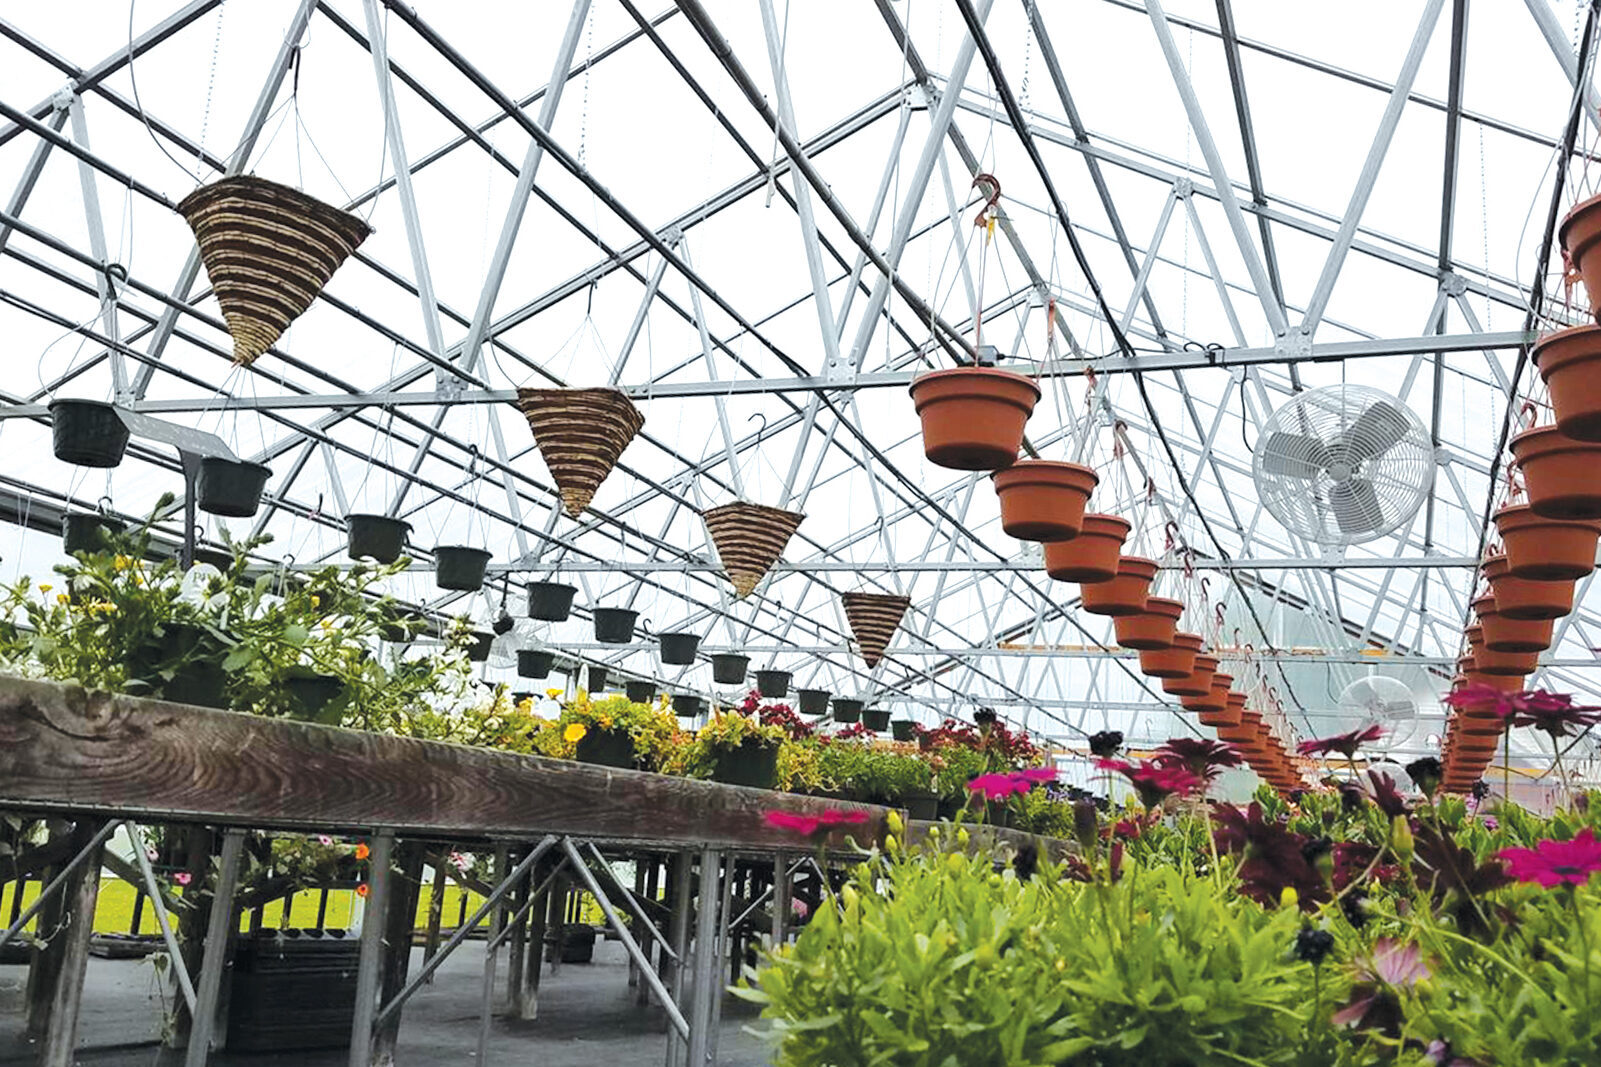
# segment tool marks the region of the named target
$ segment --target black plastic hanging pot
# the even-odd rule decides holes
[[[833,717],[836,722],[843,723],[856,723],[861,719],[864,702],[860,700],[841,698],[834,698],[833,703]]]
[[[890,714],[889,710],[870,709],[861,712],[861,721],[869,729],[875,732],[884,732],[890,728]]]
[[[213,515],[241,518],[253,516],[257,512],[265,485],[272,472],[270,468],[262,464],[211,456],[202,457],[197,487],[197,505],[200,510]]]
[[[900,719],[893,721],[889,724],[893,740],[900,742],[909,742],[915,740],[915,733],[916,721],[909,719]]]
[[[68,513],[63,516],[63,549],[68,555],[80,552],[97,552],[103,549],[102,534],[119,534],[126,528],[124,523],[96,513]]]
[[[284,688],[298,713],[295,717],[306,719],[317,719],[329,705],[341,695],[345,687],[344,681],[336,675],[308,672],[292,674],[284,679]]]
[[[479,590],[483,584],[486,568],[492,554],[485,550],[468,546],[438,546],[434,549],[436,586],[440,589],[471,592]]]
[[[127,427],[111,405],[103,402],[84,400],[56,399],[47,406],[52,418],[52,448],[57,459],[80,466],[110,468],[119,466],[130,437]]]
[[[734,748],[715,750],[713,758],[712,781],[771,790],[776,783],[779,746],[775,743],[747,740]]]
[[[931,792],[916,792],[914,793],[904,793],[900,798],[900,802],[907,812],[909,818],[916,820],[933,821],[939,818],[939,797]]]
[[[625,644],[632,641],[638,613],[632,609],[597,607],[592,611],[595,637],[598,642],[613,644]]]
[[[488,660],[494,637],[493,633],[486,631],[476,631],[471,634],[470,642],[467,646],[468,657],[471,662],[482,663]]]
[[[675,632],[659,634],[661,662],[665,664],[676,665],[688,665],[694,663],[699,646],[700,636],[692,633]]]
[[[798,689],[797,694],[797,702],[799,714],[818,716],[826,713],[831,694],[828,690],[812,689]]]
[[[633,737],[625,730],[604,730],[592,728],[586,731],[576,744],[575,758],[580,762],[627,769],[634,767],[636,762]]]
[[[394,563],[402,554],[405,540],[411,528],[409,523],[389,516],[373,514],[351,514],[346,516],[348,531],[348,555],[354,559],[370,558],[381,564]]]
[[[627,698],[631,703],[646,704],[653,704],[656,694],[656,687],[654,682],[642,680],[626,682],[625,689]]]
[[[588,691],[592,694],[600,693],[605,690],[608,680],[609,668],[591,665],[588,669]]]
[[[517,673],[521,678],[542,679],[548,676],[554,664],[554,653],[543,650],[522,649],[517,651]]]
[[[230,552],[209,548],[197,547],[194,552],[194,563],[210,565],[225,573],[231,569],[235,558]]]
[[[761,696],[768,698],[781,698],[787,695],[791,678],[791,673],[786,671],[772,670],[757,670],[756,675],[757,688]]]
[[[718,684],[735,685],[744,683],[749,661],[749,656],[733,653],[718,653],[711,656],[714,682]]]
[[[702,698],[692,694],[674,694],[672,698],[672,706],[676,716],[686,718],[692,718],[699,715],[702,709]]]
[[[530,618],[543,621],[559,622],[568,620],[577,587],[565,583],[549,582],[529,582],[527,588],[528,603],[527,614]]]

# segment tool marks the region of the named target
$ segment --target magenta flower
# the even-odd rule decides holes
[[[987,773],[967,782],[967,790],[983,795],[986,800],[993,801],[1004,800],[1014,794],[1021,795],[1028,793],[1033,783],[1029,779],[1018,774],[1006,773]]]
[[[1529,691],[1513,695],[1509,703],[1511,709],[1500,712],[1512,726],[1529,726],[1547,733],[1553,738],[1569,736],[1570,728],[1575,731],[1592,726],[1601,721],[1601,708],[1573,705],[1572,696],[1541,691]]]
[[[1474,710],[1489,706],[1499,715],[1505,716],[1509,713],[1514,695],[1487,685],[1475,683],[1452,691],[1441,698],[1441,703],[1458,710]]]
[[[173,875],[173,879],[179,886],[188,886],[192,880],[192,875],[188,872],[178,872]]]
[[[1097,768],[1118,773],[1128,779],[1142,803],[1148,808],[1157,808],[1171,795],[1187,795],[1203,785],[1202,779],[1181,766],[1161,766],[1155,763],[1143,762],[1136,764],[1119,760],[1103,759],[1096,762]]]
[[[821,837],[843,827],[863,824],[869,820],[868,813],[857,810],[846,811],[828,809],[819,815],[812,815],[773,810],[764,813],[764,819],[768,825],[778,829],[792,831],[804,837]]]
[[[1497,857],[1507,863],[1511,875],[1519,881],[1536,882],[1547,889],[1562,884],[1583,885],[1594,871],[1601,871],[1601,845],[1590,828],[1586,828],[1570,841],[1543,840],[1533,848],[1507,848],[1497,853]]]
[[[1321,756],[1336,752],[1351,760],[1362,745],[1381,739],[1385,733],[1382,727],[1375,725],[1326,738],[1305,741],[1298,745],[1298,754],[1310,756]]]
[[[1058,776],[1058,772],[1055,768],[1043,767],[1030,767],[1015,772],[1015,776],[1026,780],[1032,784],[1042,784],[1055,781]]]

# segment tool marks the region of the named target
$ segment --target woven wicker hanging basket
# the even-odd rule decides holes
[[[580,517],[622,453],[644,424],[644,416],[623,392],[609,388],[543,389],[519,388],[517,405],[528,421],[536,443],[560,491],[565,510],[573,518]]]
[[[910,597],[898,595],[853,593],[843,593],[842,599],[843,608],[862,657],[870,669],[878,664],[910,605]]]
[[[247,366],[270,347],[293,320],[308,308],[340,265],[372,231],[361,218],[311,198],[298,190],[256,177],[240,175],[221,179],[191,192],[176,206],[195,233],[204,266],[234,342],[234,362]]]
[[[733,586],[738,600],[747,597],[781,556],[789,540],[806,516],[802,514],[754,503],[737,502],[705,510],[702,516],[726,574]]]

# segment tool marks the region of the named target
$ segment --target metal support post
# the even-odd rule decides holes
[[[179,944],[172,930],[161,887],[156,879],[148,856],[136,833],[134,823],[124,823],[124,828],[156,916],[158,927],[169,952],[169,962],[182,995],[193,1017],[197,1004],[196,993],[184,962]]]
[[[216,1021],[217,1007],[223,972],[229,964],[229,948],[234,925],[234,902],[245,831],[232,828],[225,831],[217,877],[212,900],[200,977],[185,1058],[185,1067],[204,1067],[209,1058],[211,1037]]]
[[[708,1051],[707,1063],[716,1065],[722,1009],[724,997],[723,991],[721,963],[732,955],[730,948],[731,939],[729,925],[724,921],[731,910],[733,889],[738,868],[735,856],[730,853],[726,858],[723,872],[720,903],[716,915],[717,929],[715,958],[711,962],[709,974],[713,980],[706,990],[709,999],[708,1010],[709,1027],[707,1031]]]
[[[608,923],[618,935],[630,957],[641,970],[641,975],[660,999],[670,1021],[681,1036],[690,1037],[689,1024],[645,957],[636,941],[623,922],[570,838],[562,838],[562,845],[570,864],[598,903]]]
[[[390,887],[390,864],[395,842],[393,833],[381,832],[374,837],[371,847],[369,891],[363,920],[357,977],[356,998],[348,1067],[369,1067],[374,1029],[383,1017],[376,1014],[379,991],[379,969],[383,954],[384,910],[387,906]]]
[[[8,215],[15,216],[20,215],[33,191],[43,167],[54,145],[49,139],[41,138],[36,145],[33,154],[25,168],[6,210]],[[64,107],[56,106],[47,123],[58,133],[68,120],[68,112]],[[7,224],[0,224],[0,253],[3,253],[14,228]]]
[[[674,955],[671,961],[664,960],[670,997],[677,1003],[685,1004],[684,960],[689,951],[691,900],[694,887],[694,873],[695,853],[688,850],[681,850],[672,859],[671,884],[672,916],[669,936]],[[670,1032],[667,1041],[666,1067],[684,1067],[688,1047],[675,1032]],[[691,1002],[690,1011],[693,1017],[694,1009]]]
[[[100,303],[100,312],[105,321],[107,334],[113,339],[121,337],[116,315],[117,297],[110,267],[109,253],[95,172],[88,162],[79,157],[78,168],[91,253],[100,266],[96,274],[96,287]],[[91,150],[81,96],[74,93],[68,97],[68,110],[71,122],[73,140],[87,152]],[[120,402],[129,398],[123,353],[114,347],[108,352],[114,395]]]
[[[719,850],[707,848],[701,850],[693,953],[690,962],[691,1010],[686,1067],[703,1067],[710,1062],[710,1032],[719,974],[717,955],[720,939],[719,908],[722,856]]]

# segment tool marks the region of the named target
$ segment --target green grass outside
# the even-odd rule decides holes
[[[133,886],[107,874],[102,879],[94,927],[98,933],[130,932],[136,893]],[[283,900],[270,903],[265,910],[263,924],[267,928],[290,927],[315,927],[320,891],[309,890],[293,894],[288,922],[283,921]],[[324,922],[327,927],[349,927],[357,894],[353,890],[331,890]],[[443,893],[442,926],[453,929],[458,919],[464,890],[454,885],[447,885]],[[426,883],[419,894],[416,927],[425,928],[432,889]],[[14,882],[0,886],[0,920],[8,917],[16,886]],[[594,923],[604,921],[598,905],[587,894],[582,897],[584,921]],[[158,932],[154,911],[147,901],[142,913],[140,933],[151,934]],[[37,897],[41,885],[35,881],[28,883],[23,900],[24,908]],[[468,916],[482,903],[482,896],[466,892]],[[251,916],[244,914],[241,918],[241,930],[248,930]],[[25,929],[35,932],[36,920]],[[487,917],[479,926],[488,926]]]

